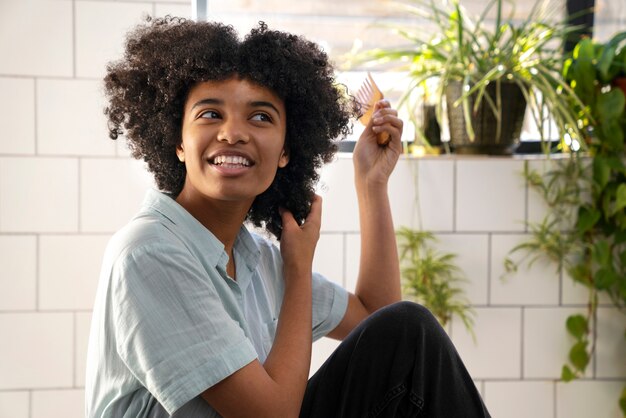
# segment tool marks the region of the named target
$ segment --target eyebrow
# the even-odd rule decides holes
[[[193,105],[191,109],[193,110],[197,107],[204,105],[223,105],[224,101],[220,99],[210,98],[206,98],[201,100],[200,100]],[[267,107],[272,109],[280,116],[281,114],[277,107],[273,103],[266,101],[253,101],[248,103],[252,107]]]

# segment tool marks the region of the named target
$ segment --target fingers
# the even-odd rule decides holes
[[[283,229],[288,228],[304,228],[308,223],[309,227],[314,226],[318,228],[321,226],[321,222],[322,200],[321,196],[315,194],[311,204],[311,207],[309,213],[303,225],[301,227],[295,219],[293,215],[288,209],[281,207],[279,208],[279,212],[281,216]]]
[[[313,199],[310,211],[305,221],[305,225],[311,223],[315,224],[319,228],[321,225],[322,200],[320,195],[315,194]]]
[[[372,131],[379,135],[385,133],[391,136],[392,140],[400,141],[403,128],[403,121],[398,116],[397,110],[391,107],[390,103],[386,100],[382,100],[376,103],[372,121]]]

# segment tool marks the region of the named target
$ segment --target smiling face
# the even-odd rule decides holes
[[[271,184],[278,168],[288,165],[288,157],[284,149],[286,130],[286,112],[283,101],[268,89],[244,79],[234,77],[223,81],[212,81],[199,83],[191,88],[185,104],[182,126],[182,142],[177,148],[177,155],[185,164],[187,172],[183,188],[177,200],[185,206],[184,202],[193,202],[194,206],[205,200],[225,202],[237,202],[249,207],[257,196],[266,190]]]

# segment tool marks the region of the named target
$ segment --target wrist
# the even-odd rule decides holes
[[[388,179],[370,178],[366,176],[362,178],[357,177],[355,181],[355,186],[357,193],[358,197],[386,197],[388,192]]]

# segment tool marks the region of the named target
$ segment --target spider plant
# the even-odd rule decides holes
[[[397,4],[404,11],[417,19],[412,26],[390,26],[409,44],[396,47],[374,49],[358,54],[356,62],[378,65],[387,64],[408,74],[410,82],[402,101],[411,97],[414,90],[422,88],[428,80],[435,79],[437,85],[434,100],[437,106],[437,118],[442,123],[446,91],[451,85],[461,83],[461,95],[451,103],[447,103],[448,108],[462,106],[465,129],[470,141],[476,141],[475,124],[471,122],[482,105],[495,117],[499,137],[503,127],[503,96],[501,92],[505,83],[518,86],[530,110],[531,115],[543,141],[550,127],[550,119],[555,124],[561,139],[566,135],[578,139],[581,135],[576,122],[576,115],[568,103],[579,100],[562,75],[563,56],[562,45],[578,28],[567,25],[564,19],[557,19],[557,12],[563,12],[548,0],[537,0],[528,15],[520,21],[514,20],[514,3],[505,17],[503,10],[503,0],[489,0],[480,15],[471,17],[458,0],[407,0]],[[423,28],[424,21],[435,23],[436,29],[430,37]],[[487,17],[495,13],[495,20],[488,22]]]
[[[431,311],[444,327],[455,314],[471,333],[473,322],[473,312],[464,296],[464,292],[458,285],[465,280],[460,269],[454,264],[455,254],[438,252],[432,245],[436,240],[432,233],[403,227],[397,231],[400,253],[401,269],[404,295],[417,302],[421,303]]]

